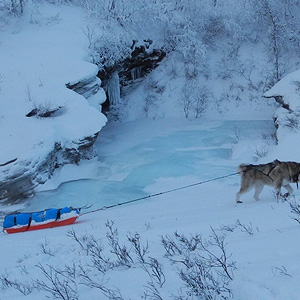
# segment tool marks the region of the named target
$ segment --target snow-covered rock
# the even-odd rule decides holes
[[[293,111],[299,108],[300,104],[300,69],[289,74],[283,78],[278,82],[268,91],[264,95],[264,97],[269,98],[273,98],[285,109]]]
[[[300,70],[298,70],[289,74],[283,78],[278,82],[268,91],[264,95],[265,98],[274,98],[279,105],[279,107],[276,111],[274,115],[275,124],[278,128],[281,125],[287,125],[290,127],[298,127],[291,123],[293,118],[296,123],[299,115],[300,101]]]
[[[97,76],[93,76],[89,78],[85,78],[76,82],[70,82],[66,84],[66,87],[76,92],[81,95],[82,95],[87,99],[94,95],[99,91],[101,85],[101,81]]]
[[[61,101],[36,104],[34,109],[27,113],[18,114],[18,121],[13,119],[14,109],[12,106],[12,111],[7,110],[0,122],[4,124],[0,127],[5,128],[4,122],[10,128],[0,133],[1,138],[4,142],[0,150],[1,155],[0,178],[0,199],[15,199],[29,195],[33,192],[35,186],[44,182],[51,177],[55,169],[60,167],[67,163],[78,164],[81,159],[88,159],[94,156],[93,145],[101,128],[105,125],[106,120],[105,116],[89,104],[85,98],[66,88],[62,85],[54,99],[64,99]],[[52,90],[44,90],[50,99]]]
[[[84,25],[84,13],[77,8],[54,7],[46,5],[39,10],[40,20],[36,23],[32,22],[32,16],[30,12],[19,20],[21,26],[16,30],[16,24],[9,26],[3,30],[0,40],[1,73],[0,90],[1,101],[0,120],[0,200],[6,199],[15,200],[33,193],[37,185],[46,182],[57,168],[69,163],[78,164],[81,159],[88,159],[94,156],[93,145],[99,132],[106,122],[106,118],[101,112],[101,105],[105,100],[105,93],[100,87],[101,81],[97,78],[98,66],[85,61],[84,36],[81,29]],[[55,20],[51,17],[58,14],[64,18]],[[78,18],[78,24],[74,26],[73,18]],[[92,98],[92,106],[89,102],[88,97]]]
[[[277,129],[276,135],[278,143],[277,149],[272,152],[271,159],[278,159],[299,161],[299,153],[297,149],[299,148],[300,116],[300,69],[287,75],[278,82],[268,91],[264,95],[265,98],[274,98],[279,105],[273,116],[274,122]],[[284,156],[280,155],[284,152]],[[283,150],[288,148],[288,151]]]

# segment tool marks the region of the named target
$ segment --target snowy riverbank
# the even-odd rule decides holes
[[[50,282],[45,278],[45,273],[74,267],[74,277],[68,279],[70,285],[79,299],[98,297],[105,297],[99,288],[83,285],[79,268],[93,265],[91,258],[70,235],[89,239],[93,236],[103,247],[102,255],[114,261],[106,235],[109,231],[107,220],[114,222],[113,228],[118,230],[119,243],[130,248],[127,237],[138,233],[144,246],[148,243],[149,247],[146,257],[151,256],[161,263],[166,281],[161,287],[155,285],[162,299],[173,299],[183,285],[179,277],[177,268],[164,257],[164,251],[161,241],[161,236],[174,236],[174,231],[187,236],[199,234],[206,240],[210,239],[212,227],[219,236],[226,235],[226,251],[229,261],[234,261],[236,269],[232,269],[233,280],[229,284],[234,299],[245,300],[262,299],[266,300],[297,299],[299,291],[294,288],[299,280],[297,256],[299,225],[292,219],[288,204],[275,201],[271,188],[266,188],[262,195],[262,201],[254,201],[251,193],[244,196],[244,203],[239,205],[235,204],[235,194],[239,187],[239,177],[235,176],[148,199],[135,203],[89,214],[83,214],[73,226],[11,235],[1,234],[3,245],[0,250],[1,257],[5,257],[5,264],[2,264],[2,277],[27,286],[30,293],[25,296],[11,286],[1,290],[1,296],[13,299],[29,299],[34,300],[50,294],[44,289],[36,290],[31,286],[37,279],[51,286]],[[77,205],[88,203],[93,199],[97,201],[91,209],[96,209],[115,201],[121,202],[127,198],[151,194],[227,174],[233,171],[239,161],[254,162],[259,149],[269,147],[270,155],[274,148],[271,136],[274,132],[272,121],[211,122],[203,121],[192,122],[173,119],[159,121],[147,120],[107,126],[99,137],[99,155],[98,170],[101,174],[98,179],[71,182],[62,186],[56,191],[42,193],[32,200],[31,208],[41,209],[45,205]],[[122,299],[139,298],[145,293],[151,295],[149,288],[149,278],[138,262],[132,262],[130,267],[120,267],[101,272],[89,267],[89,277],[115,294],[122,295]],[[44,276],[41,267],[45,268]],[[300,197],[297,190],[296,198]]]

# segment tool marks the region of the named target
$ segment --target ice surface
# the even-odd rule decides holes
[[[165,126],[164,121],[153,121],[148,124],[149,134],[140,135],[140,131],[148,132],[144,124],[137,121],[127,124],[109,125],[101,131],[97,142],[99,161],[95,163],[98,169],[98,176],[91,179],[75,180],[63,184],[56,190],[40,192],[34,198],[30,199],[29,206],[25,209],[31,211],[44,209],[48,207],[79,206],[87,204],[93,204],[93,209],[126,201],[145,196],[151,193],[158,193],[166,190],[168,186],[154,184],[167,180],[172,188],[229,174],[235,172],[240,158],[233,159],[232,154],[239,139],[243,140],[248,151],[250,145],[246,143],[251,140],[251,145],[264,134],[270,134],[274,132],[274,126],[272,121],[234,121],[216,122],[210,121],[188,122],[183,126],[168,127],[165,131],[159,129]],[[253,162],[253,157],[246,156],[242,162]],[[171,183],[175,180],[176,186]],[[254,157],[255,147],[252,152]]]

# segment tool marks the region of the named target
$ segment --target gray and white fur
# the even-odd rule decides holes
[[[236,195],[236,203],[243,203],[240,199],[241,195],[247,192],[253,188],[255,189],[254,198],[255,200],[259,200],[259,196],[261,193],[265,185],[272,186],[275,188],[276,193],[277,197],[281,195],[281,187],[284,187],[289,192],[283,196],[287,196],[293,193],[293,189],[289,183],[297,183],[297,188],[300,177],[300,163],[288,161],[286,162],[282,162],[278,160],[273,160],[275,161],[265,164],[254,165],[252,164],[240,164],[237,170],[241,177],[241,186],[239,191]]]

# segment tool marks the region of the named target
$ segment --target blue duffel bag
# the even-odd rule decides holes
[[[44,217],[45,213],[44,211],[39,211],[41,212],[36,212],[32,213],[32,221],[38,222],[36,223],[42,222],[44,221]]]
[[[3,223],[3,228],[10,228],[14,226],[15,226],[15,215],[7,215],[4,220]]]
[[[31,215],[30,213],[18,213],[20,214],[16,214],[16,225],[29,225],[30,221]]]
[[[49,210],[48,208],[45,212],[45,217],[44,219],[45,221],[50,220],[56,220],[59,216],[59,209],[51,208]]]

